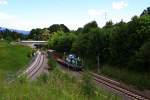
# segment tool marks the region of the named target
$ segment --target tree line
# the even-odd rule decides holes
[[[112,21],[108,21],[104,27],[100,28],[96,22],[97,21],[93,21],[84,25],[84,27],[79,28],[75,31],[69,31],[59,30],[52,32],[52,33],[49,39],[49,48],[52,48],[59,52],[74,53],[80,56],[86,64],[88,63],[92,65],[96,64],[98,59],[97,59],[99,56],[100,63],[101,65],[106,64],[108,64],[112,66],[116,66],[120,68],[125,68],[134,70],[139,71],[150,71],[150,7],[145,10],[144,10],[140,16],[136,16],[132,17],[131,21],[127,22],[127,23],[122,20],[119,22],[114,24]],[[97,66],[90,66],[90,68],[94,68]]]
[[[63,32],[70,32],[69,28],[68,28],[63,24],[58,25],[60,24],[54,24],[50,26],[51,27],[40,29],[42,28],[32,29],[31,31],[29,35],[28,34],[28,39],[37,40],[48,40],[54,32],[62,31]]]
[[[8,29],[3,29],[5,30],[1,30],[0,33],[0,39],[2,40],[13,41],[17,41],[25,39],[27,39],[27,35],[22,34],[14,31],[12,31]]]

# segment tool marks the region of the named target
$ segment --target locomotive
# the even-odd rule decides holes
[[[67,65],[67,67],[70,67],[75,70],[81,70],[82,68],[82,63],[80,58],[74,54],[70,54],[66,57],[65,62]]]
[[[71,68],[73,70],[79,71],[83,69],[81,59],[77,56],[74,54],[70,54],[64,57],[64,60],[63,57],[59,56],[61,55],[57,53],[53,50],[48,50],[48,55],[49,55],[55,59],[56,59],[57,62],[64,66],[68,68]]]

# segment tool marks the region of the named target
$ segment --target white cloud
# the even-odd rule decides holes
[[[14,15],[2,12],[0,12],[0,27],[3,27],[15,29],[26,30],[30,30],[34,28],[40,28],[49,27],[50,23],[47,22],[47,20],[35,21],[29,21],[19,17],[19,16]]]
[[[21,19],[17,16],[9,14],[2,12],[0,12],[0,20],[1,24],[0,22],[0,27],[12,28],[17,29],[21,29],[30,30],[32,26],[30,23]]]
[[[113,9],[119,10],[128,6],[128,4],[123,1],[119,1],[117,2],[113,2],[112,5]]]
[[[0,13],[0,20],[1,20],[5,19],[3,20],[8,19],[14,19],[16,17],[12,15],[11,15],[1,12]]]
[[[89,15],[93,17],[99,16],[103,16],[106,12],[106,10],[101,10],[103,9],[99,10],[93,9],[89,9],[88,12]]]
[[[8,0],[0,0],[0,5],[5,4],[9,3],[6,1]]]

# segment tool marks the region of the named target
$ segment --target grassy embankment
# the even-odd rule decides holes
[[[102,74],[106,76],[110,77],[114,79],[122,82],[132,86],[133,87],[143,90],[144,89],[149,89],[150,91],[150,73],[138,72],[133,71],[125,69],[119,69],[118,67],[105,66],[101,67],[100,75],[101,74]]]
[[[25,67],[28,63],[30,59],[31,58],[27,56],[31,53],[31,48],[24,46],[18,45],[14,45],[6,41],[0,41],[0,71],[1,77],[0,77],[1,79],[4,78],[2,79],[6,78],[7,75],[10,74],[12,75],[20,69]]]
[[[42,76],[37,80],[32,82],[27,82],[29,81],[24,79],[19,79],[13,83],[5,85],[7,84],[0,83],[1,88],[0,89],[0,99],[7,100],[119,100],[122,98],[109,92],[107,92],[102,89],[98,89],[93,86],[93,84],[85,83],[88,81],[82,81],[78,79],[75,77],[71,76],[66,73],[63,72],[56,68],[56,69],[51,70],[51,73],[47,76],[44,75]]]
[[[28,56],[28,55],[31,51],[32,50],[28,47],[23,46],[19,45],[13,45],[5,41],[0,41],[0,70],[9,71],[13,71],[15,72],[21,68],[22,68],[27,64],[30,59]]]

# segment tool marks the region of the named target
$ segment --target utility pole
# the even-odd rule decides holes
[[[97,56],[97,61],[98,73],[100,72],[100,63],[99,52]]]
[[[105,19],[107,22],[107,12],[105,12]]]

